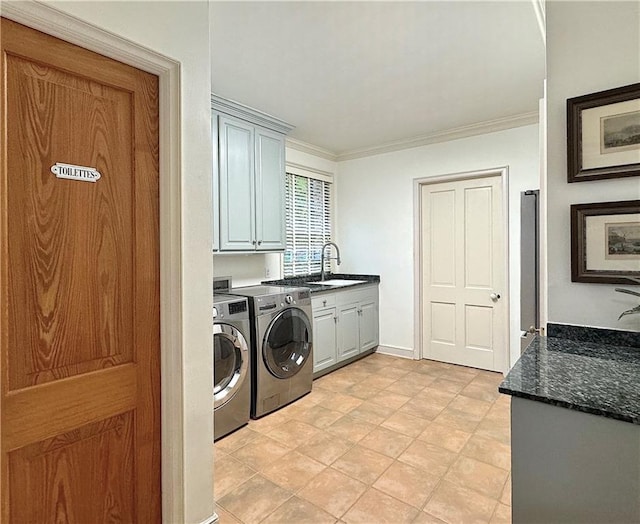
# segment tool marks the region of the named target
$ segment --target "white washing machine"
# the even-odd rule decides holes
[[[213,311],[214,335],[214,441],[232,432],[248,423],[250,417],[251,391],[250,319],[247,298],[223,294],[219,295],[214,294],[214,307]]]
[[[233,288],[230,293],[248,297],[251,322],[252,352],[252,386],[251,417],[258,418],[276,410],[303,396],[311,391],[313,378],[312,333],[312,317],[310,292],[308,288],[300,288],[277,286],[250,286],[241,288]]]

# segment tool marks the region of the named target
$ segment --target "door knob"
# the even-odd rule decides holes
[[[495,302],[501,298],[501,295],[496,293],[491,293],[490,296],[491,300]]]

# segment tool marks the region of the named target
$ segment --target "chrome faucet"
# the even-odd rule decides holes
[[[336,243],[332,242],[327,242],[322,246],[321,257],[321,274],[320,281],[325,281],[325,249],[329,246],[333,245],[336,251],[336,255],[335,260],[339,266],[341,262],[340,255],[340,251]],[[332,257],[329,256],[327,260],[331,260]]]

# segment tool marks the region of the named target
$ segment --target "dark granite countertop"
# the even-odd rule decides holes
[[[320,281],[320,274],[317,273],[306,276],[290,277],[279,280],[263,281],[262,284],[271,285],[297,286],[308,287],[312,295],[327,292],[334,292],[338,290],[349,289],[355,288],[371,284],[380,282],[380,275],[347,274],[339,273],[326,273],[325,280],[337,279],[346,280],[360,280],[365,282],[357,284],[345,284],[344,286],[328,285],[323,285]]]
[[[615,345],[551,337],[536,337],[508,374],[498,388],[501,393],[636,424],[640,424],[640,348],[626,345]]]

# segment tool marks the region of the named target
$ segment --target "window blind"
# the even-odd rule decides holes
[[[283,259],[283,273],[285,277],[318,273],[321,269],[321,251],[323,244],[331,240],[331,186],[329,182],[296,174],[286,173],[286,246]],[[327,259],[324,266],[328,270],[330,265]]]

